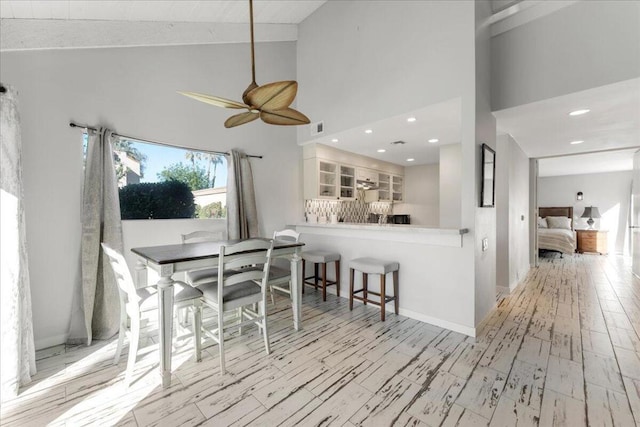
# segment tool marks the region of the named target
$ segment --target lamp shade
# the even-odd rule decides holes
[[[584,218],[601,218],[601,216],[597,207],[589,206],[591,207],[585,207],[585,209],[581,217]]]

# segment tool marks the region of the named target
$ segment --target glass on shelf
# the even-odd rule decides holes
[[[348,198],[352,198],[353,196],[353,189],[351,188],[342,188],[341,191],[340,196],[343,197]]]
[[[344,186],[349,186],[349,187],[353,186],[354,181],[352,177],[341,176],[341,185]]]

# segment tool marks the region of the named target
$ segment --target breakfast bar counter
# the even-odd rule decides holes
[[[475,337],[475,320],[473,316],[474,268],[461,268],[466,260],[474,257],[474,238],[467,229],[444,229],[414,225],[355,223],[300,223],[293,226],[300,234],[300,241],[305,242],[305,249],[335,252],[341,254],[341,297],[348,298],[349,280],[349,262],[355,258],[369,257],[399,263],[399,294],[400,314]],[[376,291],[378,280],[369,281],[369,287]],[[355,287],[360,289],[362,278],[356,275]],[[330,281],[335,278],[332,271],[327,274]],[[393,307],[390,303],[387,308],[390,312]],[[304,276],[312,275],[309,269]]]

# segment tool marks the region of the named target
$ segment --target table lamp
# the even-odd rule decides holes
[[[593,229],[594,219],[595,218],[600,218],[601,216],[597,207],[589,206],[591,207],[585,207],[584,211],[581,217],[584,218],[588,218],[587,223],[589,227],[589,229]]]

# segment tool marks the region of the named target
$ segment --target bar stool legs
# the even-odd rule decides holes
[[[386,295],[386,274],[382,274],[380,277],[380,286],[381,290],[380,294],[381,304],[380,302],[381,314],[381,320],[383,321],[385,320],[385,316],[386,310],[385,311]]]
[[[302,291],[304,293],[305,284],[313,286],[317,289],[321,287],[323,300],[325,302],[327,293],[326,290],[327,286],[332,285],[336,285],[336,292],[339,297],[340,293],[340,263],[339,254],[329,254],[333,255],[328,261],[324,262],[321,260],[317,260],[309,261],[314,263],[314,276],[303,277],[303,288]],[[332,281],[327,279],[327,265],[329,262],[333,262],[335,267],[335,276],[336,280]],[[303,271],[303,276],[306,269],[306,264],[305,253],[303,253],[302,267]],[[320,274],[320,266],[322,266],[321,275]],[[324,258],[329,258],[326,254]],[[313,278],[313,282],[309,280]],[[313,259],[311,256],[308,257]]]
[[[394,304],[395,314],[399,314],[399,297],[398,299],[399,292],[399,283],[398,270],[397,270],[393,272],[393,277],[394,297],[395,295]]]
[[[351,268],[350,270],[349,291],[349,307],[350,311],[353,310],[353,305],[354,285],[354,280],[355,270]]]
[[[353,310],[353,299],[361,301],[366,305],[369,303],[380,306],[381,321],[385,321],[386,315],[385,307],[387,303],[393,301],[395,314],[399,314],[399,278],[398,274],[399,266],[398,262],[388,262],[371,258],[360,258],[351,261],[350,266],[349,309]],[[368,274],[376,274],[380,275],[380,293],[368,290]],[[387,285],[386,280],[386,274],[393,273],[393,296],[387,295],[386,290]],[[362,289],[354,290],[355,269],[362,272]],[[378,296],[380,301],[370,299],[370,295]],[[362,292],[362,296],[356,295]]]
[[[362,274],[363,284],[363,293],[364,301],[363,299],[364,305],[367,305],[368,299],[368,274],[363,272]]]

